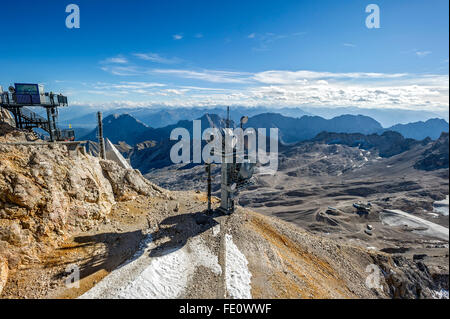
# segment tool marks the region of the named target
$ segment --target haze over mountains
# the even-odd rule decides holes
[[[202,117],[205,113],[216,114],[224,118],[226,117],[226,106],[212,108],[196,107],[189,108],[185,107],[175,108],[148,108],[144,107],[134,108],[125,108],[111,109],[103,111],[104,117],[114,114],[129,114],[144,123],[154,128],[158,128],[174,124],[182,120],[192,120]],[[267,112],[277,112],[286,115],[284,116],[300,117],[304,115],[312,115],[312,113],[306,112],[299,108],[281,108],[277,109],[265,107],[231,107],[231,119],[237,122],[244,115],[251,116]],[[62,112],[60,120],[62,124],[71,124],[75,127],[92,128],[96,126],[96,113],[87,108],[81,107],[77,113],[73,113],[66,111],[67,113]]]
[[[231,106],[231,118],[237,123],[242,115],[252,116],[264,113],[278,113],[285,116],[299,118],[304,115],[319,116],[328,119],[342,115],[349,114],[369,116],[377,121],[385,128],[398,124],[406,124],[411,122],[424,121],[433,118],[441,118],[448,121],[448,112],[434,112],[419,110],[391,109],[376,109],[352,107],[297,107],[247,107]],[[120,114],[127,113],[149,126],[156,128],[162,127],[176,123],[181,120],[192,120],[200,117],[206,113],[216,114],[222,117],[226,117],[226,106],[206,107],[164,107],[151,106],[147,107],[135,107],[137,108],[124,107],[112,108],[103,110],[104,117],[113,114]],[[71,124],[74,128],[94,128],[96,125],[96,113],[99,109],[99,107],[92,108],[87,106],[77,106],[72,108],[68,108],[60,110],[60,124],[65,125]]]

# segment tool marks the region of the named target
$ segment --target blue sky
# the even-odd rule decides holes
[[[47,90],[61,91],[69,96],[72,104],[86,105],[127,106],[177,105],[184,106],[211,105],[348,106],[443,110],[448,108],[449,5],[447,0],[331,1],[322,0],[298,1],[172,1],[40,0],[2,3],[0,25],[3,32],[0,54],[0,85],[6,87],[13,82],[37,82],[45,84]],[[381,29],[369,29],[365,26],[366,6],[373,2],[380,7]],[[79,5],[81,22],[80,29],[67,29],[65,6],[71,3]]]

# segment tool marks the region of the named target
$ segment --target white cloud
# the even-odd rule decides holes
[[[416,55],[420,57],[424,57],[432,53],[431,51],[416,51],[416,53],[415,51]]]
[[[180,63],[182,59],[176,58],[166,58],[156,53],[135,53],[133,55],[140,59],[157,63],[167,64],[171,64]]]
[[[352,106],[376,108],[394,108],[440,110],[448,108],[449,90],[448,75],[395,73],[355,72],[334,72],[303,70],[269,70],[255,73],[245,72],[202,69],[198,70],[166,68],[153,69],[144,67],[112,65],[103,68],[114,75],[138,75],[144,78],[150,76],[154,79],[158,74],[170,77],[170,83],[177,83],[177,79],[184,79],[181,85],[167,84],[152,82],[121,82],[114,84],[97,83],[92,89],[104,92],[125,90],[136,99],[150,99],[155,103],[163,103],[175,106],[240,105],[253,106],[260,105],[283,106]],[[185,79],[202,81],[206,85],[199,86],[189,85]]]
[[[254,74],[253,79],[261,83],[274,84],[292,84],[301,83],[306,84],[309,80],[330,79],[376,79],[399,78],[406,76],[408,74],[402,73],[376,73],[360,72],[344,73],[322,72],[304,70],[294,71],[273,70],[269,71],[265,71]]]
[[[356,47],[356,45],[351,43],[343,43],[343,46],[350,47]]]
[[[167,89],[162,92],[165,92],[177,95],[182,95],[190,90],[188,89]]]
[[[128,63],[128,60],[125,58],[121,56],[116,56],[118,57],[111,57],[101,61],[100,63],[105,64],[124,64]]]
[[[182,88],[188,89],[192,91],[226,91],[226,89],[224,88],[216,88],[206,87],[188,86],[179,86]]]
[[[107,90],[116,89],[139,89],[148,88],[161,87],[165,87],[166,85],[161,83],[151,82],[137,82],[123,81],[118,83],[114,83],[98,82],[93,85],[94,88],[101,89],[109,89]]]
[[[154,69],[148,72],[162,74],[171,75],[183,78],[194,79],[217,83],[245,83],[250,73],[240,72],[225,71],[209,70],[203,70],[199,71],[180,69]]]
[[[115,66],[107,66],[101,67],[102,70],[111,74],[121,76],[128,76],[139,75],[140,73],[139,69],[133,66],[119,66],[113,65]]]
[[[203,38],[203,34],[201,33],[197,33],[197,35],[196,33],[194,37],[197,38]]]
[[[279,34],[271,32],[268,32],[264,33],[252,33],[247,37],[253,39],[258,42],[258,46],[254,47],[253,50],[258,51],[268,51],[273,43],[282,39],[286,39],[294,37],[297,37],[306,33],[304,32],[297,32],[289,34]]]
[[[179,34],[175,34],[174,36],[173,34],[173,39],[176,40],[181,40],[183,37],[183,35]]]
[[[250,90],[251,96],[269,104],[292,105],[339,106],[352,106],[382,108],[386,107],[405,108],[415,109],[419,106],[422,108],[435,107],[439,108],[448,104],[448,90],[441,91],[435,87],[429,87],[414,85],[380,86],[373,87],[369,85],[345,85],[341,83],[335,83],[327,85],[316,84],[298,85],[275,85],[256,87]]]

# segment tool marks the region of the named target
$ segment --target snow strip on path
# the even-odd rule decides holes
[[[413,232],[438,238],[444,240],[449,240],[449,229],[445,227],[431,222],[411,214],[404,212],[400,210],[386,210],[381,214],[381,218],[382,222],[387,224],[390,226],[402,226],[406,225],[410,227],[425,227],[425,230],[414,230]]]
[[[186,289],[197,266],[203,266],[208,268],[217,275],[221,275],[222,270],[218,262],[218,257],[214,255],[204,243],[201,238],[196,237],[191,239],[183,248],[166,251],[165,255],[158,257],[149,257],[150,251],[156,247],[151,241],[151,238],[146,240],[145,244],[127,264],[113,271],[90,290],[81,296],[82,299],[95,299],[99,298],[116,299],[114,298],[127,299],[158,298],[162,299],[167,298],[179,298]]]
[[[251,299],[251,274],[248,268],[248,262],[246,258],[239,250],[232,240],[232,235],[226,234],[225,237],[225,262],[226,266],[225,273],[225,278],[227,291],[230,297],[234,299]]]

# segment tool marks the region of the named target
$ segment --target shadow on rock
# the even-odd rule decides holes
[[[74,241],[77,245],[72,245],[68,247],[62,247],[57,250],[61,253],[52,259],[46,262],[46,267],[59,266],[66,266],[66,269],[56,274],[53,279],[60,279],[68,276],[73,272],[74,266],[78,267],[80,279],[82,279],[101,270],[109,272],[115,269],[125,261],[132,257],[138,248],[143,236],[141,229],[136,231],[121,233],[105,233],[88,236],[83,236],[75,237]]]
[[[57,249],[62,253],[46,262],[46,267],[62,266],[67,268],[54,276],[54,280],[68,277],[73,271],[72,265],[76,265],[79,270],[80,280],[101,270],[109,272],[113,270],[124,266],[143,255],[145,250],[140,245],[145,237],[141,230],[122,233],[105,233],[88,236],[79,236],[74,239],[75,245]],[[163,239],[161,244],[150,251],[149,257],[158,257],[166,255],[184,247],[190,237],[194,237],[204,232],[218,224],[214,219],[219,214],[207,215],[201,212],[171,216],[163,220],[159,225],[159,229],[148,236],[153,241]],[[60,257],[65,254],[64,258]]]
[[[186,244],[189,238],[194,237],[208,230],[219,223],[213,219],[216,215],[208,215],[203,212],[195,212],[197,213],[180,214],[182,215],[171,216],[163,220],[159,225],[160,229],[151,235],[154,241],[155,240],[167,238],[168,239],[150,251],[150,256],[153,257],[163,256],[181,248]]]

